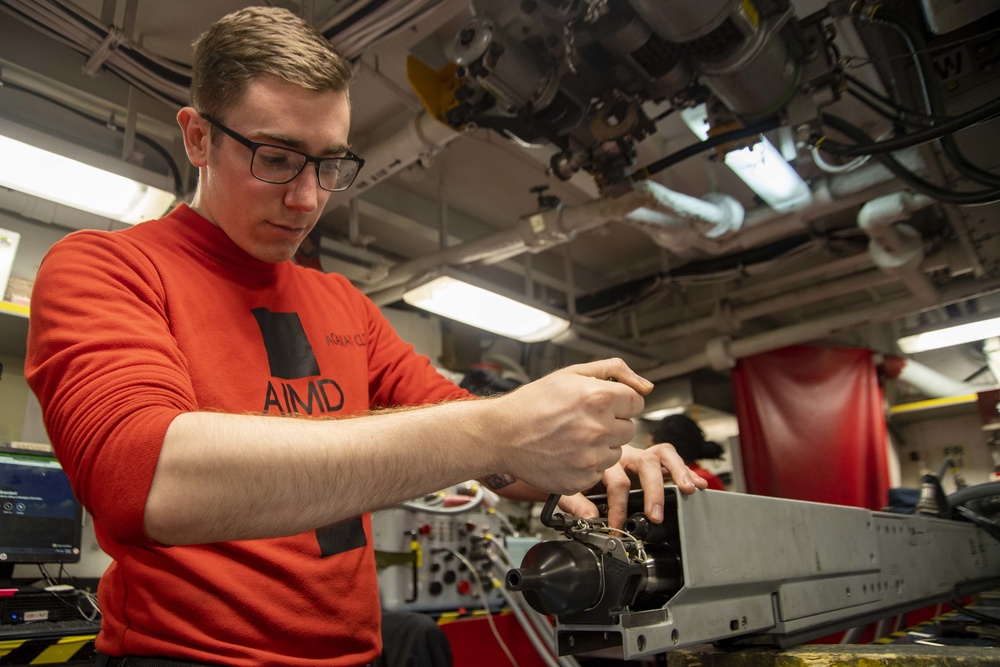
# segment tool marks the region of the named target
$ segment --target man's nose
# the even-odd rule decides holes
[[[285,204],[290,208],[304,212],[311,212],[317,208],[321,191],[318,184],[318,165],[309,163],[302,170],[288,185],[285,197]]]

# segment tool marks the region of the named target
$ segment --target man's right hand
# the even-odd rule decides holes
[[[496,399],[493,407],[503,411],[498,453],[507,460],[499,460],[500,468],[540,491],[548,493],[571,494],[591,487],[601,480],[605,470],[615,465],[622,454],[622,446],[630,442],[636,433],[631,418],[640,414],[644,406],[643,396],[652,389],[653,384],[636,374],[621,359],[607,359],[563,368]]]

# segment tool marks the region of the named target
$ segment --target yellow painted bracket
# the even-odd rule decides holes
[[[455,91],[461,86],[461,81],[456,75],[458,68],[454,63],[449,63],[437,71],[418,58],[412,55],[408,55],[406,61],[406,71],[408,81],[428,113],[437,120],[450,127],[446,119],[446,115],[448,111],[458,106],[459,102],[455,99]],[[460,131],[462,128],[452,128]]]

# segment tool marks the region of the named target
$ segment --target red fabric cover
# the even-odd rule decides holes
[[[828,347],[794,346],[741,359],[733,371],[734,393],[747,491],[753,494],[876,509],[886,506],[888,489],[887,438],[882,395],[870,350]]]
[[[44,259],[34,285],[26,367],[27,380],[40,399],[49,436],[81,502],[90,510],[100,545],[114,559],[99,588],[104,623],[96,648],[111,654],[159,655],[234,665],[301,665],[339,667],[368,663],[380,652],[378,592],[369,515],[361,517],[365,546],[322,550],[316,531],[287,538],[165,548],[151,541],[144,532],[143,512],[166,428],[178,413],[199,410],[327,418],[361,413],[375,407],[420,404],[467,396],[396,335],[377,307],[342,277],[286,263],[267,264],[244,253],[218,228],[185,205],[164,218],[117,232],[77,232],[55,245]],[[315,364],[319,374],[273,377],[268,350],[296,349]],[[267,309],[283,322],[294,320],[302,326],[278,330],[269,349],[253,309]],[[296,357],[285,365],[302,366]]]

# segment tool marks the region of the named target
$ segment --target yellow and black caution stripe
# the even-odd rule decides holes
[[[57,637],[48,639],[30,639],[0,640],[0,666],[42,665],[63,664],[73,662],[86,662],[92,664],[96,634]]]
[[[925,629],[934,629],[937,624],[941,621],[950,619],[957,616],[957,612],[953,611],[949,611],[930,619],[909,627],[903,630],[894,632],[887,636],[874,640],[872,644],[889,644],[898,643],[900,639],[906,638]]]

